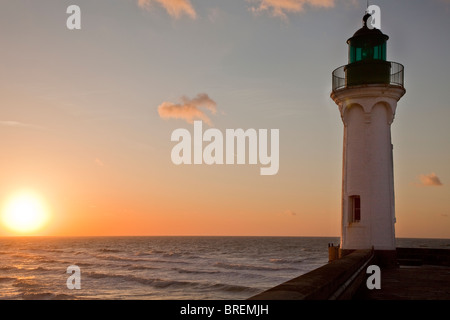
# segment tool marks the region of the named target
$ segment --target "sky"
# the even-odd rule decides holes
[[[31,190],[38,194],[50,217],[46,225],[31,235],[73,236],[168,235],[291,236],[340,236],[343,127],[338,108],[330,98],[332,70],[347,63],[347,41],[360,26],[367,1],[345,0],[100,0],[92,1],[20,0],[12,1],[0,0],[0,146],[0,203],[4,206],[20,190]],[[390,37],[387,46],[387,60],[404,64],[406,94],[399,102],[392,130],[396,204],[396,237],[450,238],[450,151],[449,60],[450,0],[369,1],[381,8],[381,30]],[[279,129],[279,171],[273,175],[260,175],[260,164],[180,164],[173,164],[171,153],[177,142],[171,141],[172,131],[183,127],[192,133],[194,120],[203,120],[203,130],[214,128],[225,134],[227,129]],[[81,8],[81,29],[69,30],[66,23],[71,14],[65,11],[72,4]],[[0,236],[19,235],[0,224]]]

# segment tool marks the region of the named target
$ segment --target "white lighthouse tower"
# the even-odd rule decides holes
[[[363,19],[363,26],[347,42],[349,46],[349,63],[333,71],[333,83],[331,97],[338,106],[344,126],[343,154],[342,203],[342,223],[340,248],[343,254],[347,251],[357,249],[369,249],[373,248],[384,256],[395,256],[395,210],[393,160],[393,148],[390,128],[393,121],[398,101],[406,93],[403,84],[403,65],[386,61],[386,43],[389,37],[376,28],[369,28],[366,23],[370,15],[366,14]]]

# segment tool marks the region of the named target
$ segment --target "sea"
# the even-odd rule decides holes
[[[0,238],[0,299],[5,300],[35,299],[40,300],[87,299],[118,300],[243,300],[286,281],[306,273],[328,263],[328,243],[339,244],[339,238],[332,237],[167,237],[8,237]],[[450,239],[397,239],[397,247],[450,248]],[[70,267],[75,265],[78,269],[74,272]],[[79,289],[73,286],[78,283]]]

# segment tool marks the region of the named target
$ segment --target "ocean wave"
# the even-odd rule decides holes
[[[172,270],[179,272],[177,273],[194,274],[214,274],[221,273],[220,271],[214,270],[193,270],[178,268],[172,268]]]
[[[165,253],[161,255],[164,257],[170,257],[168,258],[177,257],[181,257],[182,255],[181,253],[169,252],[170,253]]]
[[[188,264],[191,262],[180,260],[176,260],[152,258],[129,257],[120,256],[116,255],[95,255],[97,256],[93,256],[98,259],[111,261],[122,262],[143,263],[155,263],[160,264],[158,263],[171,264]]]
[[[48,257],[42,256],[36,256],[34,259],[34,260],[46,263],[59,263],[63,261],[53,259]]]
[[[96,255],[95,258],[99,259],[117,261],[136,262],[148,261],[147,259],[137,258],[131,258],[114,255]]]
[[[16,254],[12,254],[11,257],[16,258],[20,258],[21,260],[36,261],[48,263],[57,263],[61,261],[59,261],[54,259],[46,256],[44,255],[35,254],[23,253],[14,253]]]
[[[147,278],[139,277],[134,275],[112,274],[103,273],[99,272],[85,272],[86,276],[96,279],[102,279],[107,278],[127,281],[136,282],[145,285],[149,285],[158,288],[179,287],[193,286],[197,286],[200,284],[197,282],[184,281],[170,280],[159,279]]]
[[[67,252],[63,249],[53,248],[41,248],[39,249],[34,250],[37,251],[48,252],[55,253],[62,253]]]
[[[33,293],[27,292],[22,294],[22,299],[27,300],[65,300],[74,299],[74,296],[69,295],[65,294],[57,294],[48,292],[40,293]]]
[[[31,267],[5,266],[0,266],[0,271],[10,271],[15,270],[13,271],[27,272],[46,271],[50,271],[52,270],[41,266],[35,267]]]
[[[162,257],[167,258],[175,258],[192,259],[199,259],[203,258],[197,255],[194,255],[190,252],[170,252],[168,253],[162,254]]]
[[[290,268],[274,267],[262,266],[258,266],[243,264],[232,264],[228,263],[218,262],[213,265],[220,268],[228,269],[241,270],[267,271],[271,271],[290,270],[297,270],[294,268]]]
[[[84,274],[95,279],[116,279],[125,281],[136,282],[140,284],[147,285],[160,289],[173,288],[188,287],[201,289],[214,290],[219,290],[227,292],[249,292],[249,293],[262,291],[260,288],[256,288],[245,286],[229,284],[219,283],[202,282],[188,281],[176,280],[156,279],[139,277],[134,275],[112,274],[103,273],[99,272],[90,272]]]
[[[116,253],[121,252],[121,250],[115,249],[103,248],[101,248],[96,251],[101,252],[107,252]]]
[[[190,264],[190,262],[184,261],[165,260],[163,260],[165,259],[151,259],[147,260],[144,260],[151,263],[156,263],[173,264]]]
[[[11,266],[0,266],[0,271],[6,271],[13,270],[17,270],[18,268]]]
[[[24,289],[33,289],[38,287],[38,283],[35,279],[34,281],[34,277],[28,277],[26,278],[16,278],[14,283],[13,284],[14,287],[16,287]]]
[[[259,292],[262,290],[259,288],[250,287],[246,286],[234,285],[218,283],[219,284],[214,284],[210,286],[211,289],[224,291],[229,292],[246,292],[250,293],[253,292]]]
[[[154,270],[159,269],[161,268],[149,266],[143,265],[132,265],[126,268],[129,270]]]
[[[168,252],[159,250],[152,250],[150,251],[141,251],[134,253],[134,256],[142,257],[149,257],[149,256],[153,257],[158,256],[164,258],[174,258],[193,259],[198,259],[202,257],[195,255],[194,255],[190,252],[171,252],[173,251]]]
[[[75,265],[80,267],[84,267],[97,266],[97,264],[85,262],[77,262],[75,263],[67,262],[64,264],[68,266],[71,265]]]
[[[29,272],[44,271],[53,271],[50,269],[45,267],[39,266],[37,267],[28,269],[24,269]]]
[[[163,254],[167,253],[167,251],[154,249],[148,249],[150,250],[141,251],[137,251],[133,254],[136,256],[149,256],[154,255]]]
[[[17,258],[24,258],[28,259],[33,258],[31,259],[36,259],[38,256],[34,254],[20,253],[15,253],[11,255],[12,257]]]
[[[149,251],[143,252],[140,251],[135,253],[134,252],[134,256],[151,256],[153,255],[153,251]]]
[[[16,280],[16,278],[8,277],[0,277],[0,283],[5,282],[11,281],[12,280]]]
[[[298,263],[302,262],[305,260],[303,259],[286,259],[281,258],[277,259],[270,259],[269,261],[273,263],[285,264]]]

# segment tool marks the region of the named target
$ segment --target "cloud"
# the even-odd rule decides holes
[[[189,0],[138,0],[138,6],[145,9],[150,10],[152,3],[156,2],[160,5],[166,10],[169,15],[175,18],[180,18],[184,14],[188,15],[191,19],[196,19],[196,12],[193,7]]]
[[[334,7],[335,3],[335,0],[246,0],[250,2],[257,4],[253,6],[249,9],[254,13],[258,13],[268,11],[271,15],[275,17],[279,17],[283,19],[287,19],[287,13],[298,13],[304,11],[304,6],[327,8]]]
[[[165,119],[174,118],[183,119],[189,123],[193,123],[194,119],[199,119],[205,122],[211,127],[212,123],[210,119],[201,108],[208,110],[214,115],[217,111],[216,104],[207,94],[201,93],[192,99],[185,97],[181,97],[182,103],[180,104],[175,104],[171,102],[164,102],[158,106],[158,112],[161,118]]]
[[[213,23],[214,23],[219,20],[222,16],[222,11],[218,8],[210,8],[212,9],[208,9],[208,13],[207,17],[210,22]]]
[[[43,129],[43,127],[38,126],[31,124],[21,122],[13,121],[0,121],[0,125],[3,126],[20,128],[24,128],[39,129]]]
[[[97,159],[96,157],[95,162],[98,166],[104,166],[104,163],[98,158]]]
[[[291,210],[286,210],[285,213],[286,215],[295,216],[297,215],[296,212],[295,212]]]
[[[420,184],[420,185],[425,186],[441,186],[443,185],[440,180],[435,173],[430,173],[432,174],[422,175],[419,176]]]

